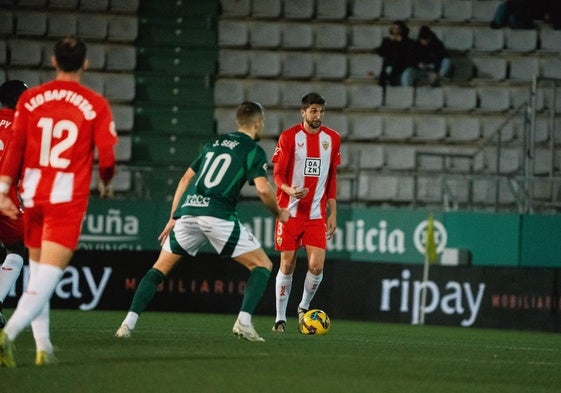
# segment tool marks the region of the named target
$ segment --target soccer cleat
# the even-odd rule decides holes
[[[286,321],[276,321],[272,329],[273,333],[274,332],[284,333],[286,330]]]
[[[7,320],[5,316],[4,316],[2,312],[0,312],[0,329],[3,329],[7,322]]]
[[[12,341],[8,339],[8,338],[4,331],[0,331],[0,367],[9,367],[11,368],[16,367],[16,362],[14,357],[14,353],[15,347]]]
[[[266,341],[254,330],[253,325],[244,325],[237,319],[232,329],[234,334],[239,338],[243,338],[249,341],[262,342]]]
[[[53,365],[58,363],[58,360],[56,356],[55,356],[53,352],[41,351],[36,352],[35,365],[40,366]]]
[[[131,334],[131,329],[126,324],[122,324],[116,332],[115,335],[115,337],[122,338],[130,338]]]
[[[308,310],[300,307],[299,306],[297,310],[298,318],[299,323],[301,323],[303,319],[306,312],[308,312]]]

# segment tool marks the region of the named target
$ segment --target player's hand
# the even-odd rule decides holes
[[[336,219],[333,215],[330,215],[327,220],[326,232],[326,236],[329,241],[333,237],[335,233],[337,228]]]
[[[299,185],[293,185],[290,187],[288,187],[286,192],[293,197],[299,199],[301,199],[305,197],[309,191],[309,188],[303,188],[299,189]]]
[[[281,209],[278,214],[277,217],[277,218],[281,223],[285,223],[289,220],[290,216],[290,215],[289,211],[285,209]]]
[[[12,219],[17,219],[20,213],[20,210],[6,194],[1,194],[0,192],[0,213],[1,213],[7,216]]]
[[[168,236],[175,224],[176,220],[172,218],[170,218],[170,219],[158,237],[161,246],[163,246]]]
[[[104,183],[100,181],[98,185],[98,189],[100,198],[112,198],[114,194],[113,193],[113,189],[111,185],[109,184],[104,184]]]

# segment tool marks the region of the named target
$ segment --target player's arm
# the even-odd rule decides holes
[[[305,197],[309,190],[308,188],[300,188],[300,185],[295,184],[291,185],[287,182],[286,173],[288,172],[289,160],[292,156],[290,147],[285,141],[286,138],[279,138],[278,146],[273,157],[274,168],[273,171],[273,176],[274,182],[279,189],[293,197],[299,199]]]
[[[111,196],[111,192],[110,183],[114,176],[115,172],[116,159],[113,146],[105,146],[101,148],[98,148],[98,158],[99,174],[100,182],[99,187],[100,197]]]
[[[190,166],[179,181],[173,198],[171,207],[170,216],[168,222],[158,237],[161,245],[162,245],[169,234],[175,223],[175,218],[174,220],[173,215],[176,210],[178,206],[182,196],[186,190],[196,173]]]
[[[267,178],[262,176],[253,179],[258,195],[260,199],[269,209],[274,216],[280,221],[284,223],[288,220],[290,215],[288,211],[279,207],[277,202],[275,196],[273,189]]]
[[[16,219],[20,213],[18,208],[9,197],[8,194],[11,184],[12,179],[8,176],[0,176],[0,213],[5,215],[12,219]]]

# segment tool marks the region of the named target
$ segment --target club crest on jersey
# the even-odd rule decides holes
[[[282,243],[283,238],[281,236],[277,236],[276,241],[276,242],[279,247],[283,244]]]
[[[316,176],[316,177],[320,176],[321,163],[321,159],[317,158],[306,158],[305,162],[304,173],[305,176]]]
[[[330,141],[324,140],[322,141],[321,142],[321,146],[322,146],[324,150],[328,150],[330,143],[328,142]]]

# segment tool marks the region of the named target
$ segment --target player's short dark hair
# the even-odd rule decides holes
[[[305,110],[309,107],[314,104],[319,104],[317,105],[325,106],[326,104],[324,97],[317,93],[313,92],[312,92],[303,96],[301,102],[301,109]]]
[[[0,85],[0,103],[4,106],[13,109],[15,109],[18,100],[22,93],[28,88],[27,84],[20,80],[9,80]]]
[[[239,105],[237,109],[236,116],[237,121],[240,126],[246,126],[250,125],[252,121],[254,121],[257,116],[263,117],[264,112],[264,108],[260,103],[253,101],[245,101]]]
[[[71,36],[66,36],[57,41],[54,48],[54,53],[57,64],[60,69],[65,72],[76,72],[82,67],[86,58],[87,49],[84,41],[74,36],[70,35]]]

